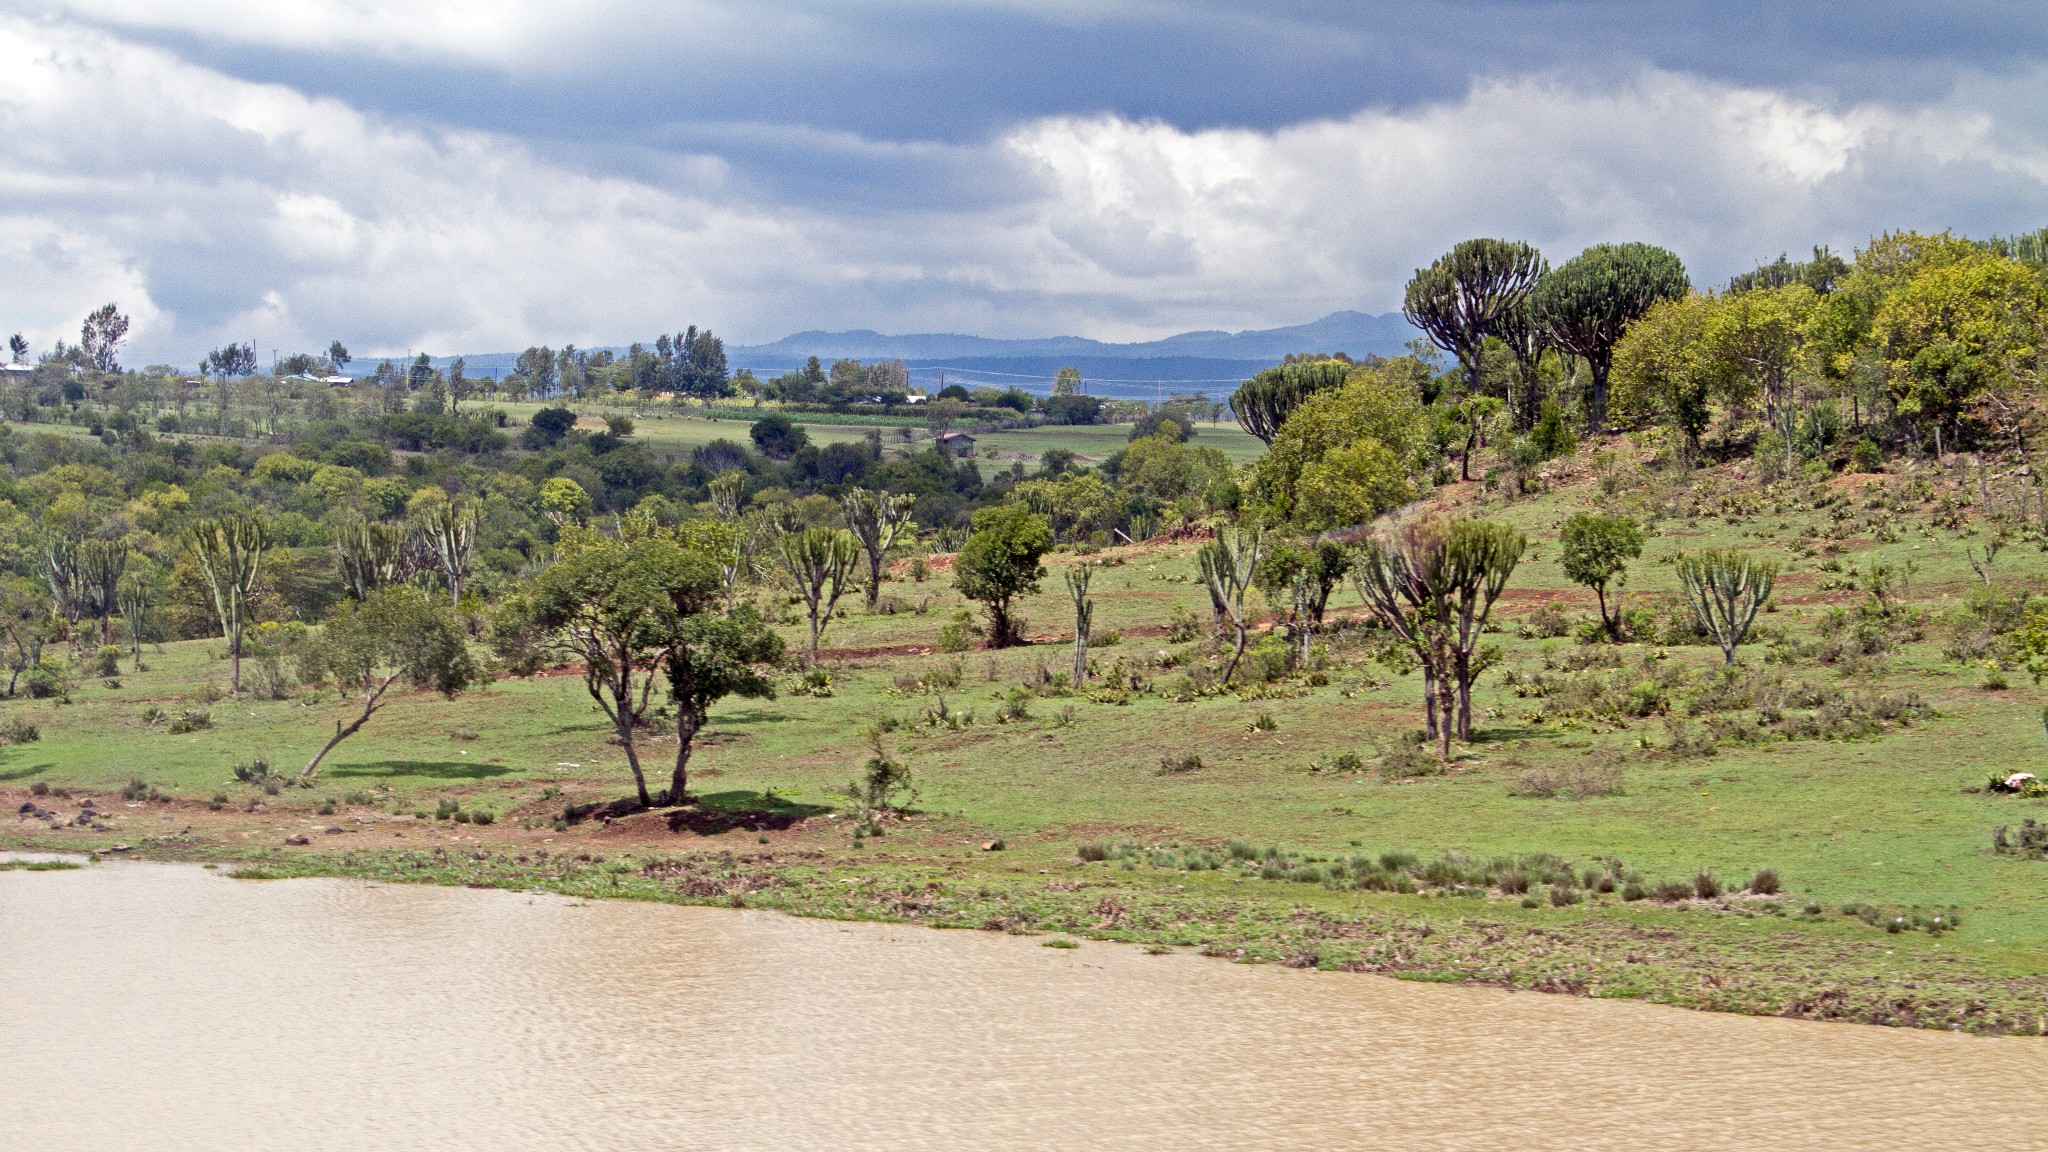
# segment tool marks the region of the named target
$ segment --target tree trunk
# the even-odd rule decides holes
[[[619,733],[635,784],[637,797],[643,807],[653,807],[653,801],[646,784],[645,776],[638,755],[633,732],[634,718],[630,711],[622,710],[619,717],[615,722],[615,728]]]
[[[1471,692],[1473,677],[1470,670],[1468,657],[1460,655],[1457,681],[1457,738],[1469,742],[1471,738]]]
[[[335,734],[315,755],[299,773],[299,780],[310,779],[316,772],[324,757],[344,740],[358,731],[367,721],[376,709],[381,698],[396,678],[395,674],[366,695],[362,712],[351,722],[345,725],[337,720]]]
[[[868,554],[870,577],[866,591],[866,610],[872,614],[877,610],[882,572],[882,555],[876,551]]]
[[[1433,740],[1438,737],[1438,727],[1436,707],[1436,681],[1432,667],[1425,662],[1422,669],[1423,683],[1422,688],[1426,735]]]
[[[694,736],[701,726],[701,719],[679,708],[677,721],[678,735],[678,747],[670,784],[665,800],[669,806],[679,806],[687,801],[688,763],[693,751]]]
[[[1456,695],[1455,688],[1449,678],[1439,678],[1437,685],[1438,694],[1437,709],[1439,714],[1436,725],[1439,758],[1448,761],[1455,720]]]
[[[231,672],[231,694],[239,696],[240,690],[241,632],[239,623],[226,630],[226,637],[230,650]]]
[[[1604,584],[1595,586],[1603,626],[1612,641],[1619,643],[1618,622],[1610,618],[1604,594]]]
[[[1087,681],[1087,667],[1086,660],[1088,648],[1088,637],[1086,633],[1077,631],[1074,648],[1074,660],[1072,686],[1077,690]]]
[[[1608,394],[1608,363],[1604,358],[1588,357],[1592,379],[1591,398],[1587,415],[1588,427],[1595,432],[1605,431]]]
[[[1235,637],[1233,655],[1224,673],[1223,684],[1228,686],[1247,646],[1248,631],[1244,623],[1233,616],[1232,623]]]

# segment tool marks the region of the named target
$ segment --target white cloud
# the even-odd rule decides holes
[[[1457,102],[1401,113],[1371,112],[1264,133],[1224,129],[1195,132],[1112,117],[1046,120],[1019,128],[1007,143],[1041,165],[1056,193],[1047,204],[1046,228],[1087,263],[1082,279],[1100,291],[1173,302],[1252,324],[1270,317],[1278,301],[1298,301],[1294,315],[1325,307],[1391,305],[1410,271],[1464,236],[1486,234],[1531,239],[1558,261],[1599,239],[1640,239],[1675,247],[1698,270],[1718,278],[1754,259],[1817,240],[1848,247],[1886,227],[1980,226],[1942,213],[1940,198],[1884,195],[1902,171],[1933,187],[1964,187],[1993,171],[2025,177],[2012,207],[2036,213],[2047,201],[2034,152],[1994,143],[1986,118],[1960,109],[1829,108],[1767,91],[1733,88],[1670,73],[1648,72],[1619,90],[1587,91],[1543,77],[1483,83]],[[1869,216],[1871,202],[1890,198],[1890,215]]]
[[[504,135],[389,122],[335,100],[228,77],[162,50],[72,25],[0,20],[0,268],[0,324],[27,328],[44,347],[97,304],[117,298],[137,317],[130,361],[184,360],[231,338],[284,349],[321,347],[337,336],[359,350],[505,351],[533,342],[619,343],[694,322],[749,340],[817,326],[1136,338],[1196,327],[1249,327],[1298,322],[1337,308],[1392,309],[1411,270],[1467,235],[1527,237],[1558,261],[1594,240],[1639,239],[1673,246],[1705,281],[1813,241],[1849,247],[1887,226],[2009,231],[2048,216],[2041,75],[1973,81],[1936,106],[1835,106],[1655,70],[1603,89],[1538,76],[1481,83],[1457,101],[1265,130],[1182,128],[1112,116],[1031,119],[982,144],[851,142],[867,179],[806,200],[801,180],[757,178],[740,153],[661,156],[632,177],[584,170],[559,150]],[[328,0],[293,8],[312,38],[352,11],[377,28],[410,8]],[[895,164],[906,174],[883,203],[861,199]],[[513,38],[553,18],[513,5]],[[200,10],[207,20],[262,19],[254,7]],[[106,14],[155,11],[123,0],[94,0]]]

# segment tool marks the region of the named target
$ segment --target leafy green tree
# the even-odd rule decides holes
[[[1543,276],[1530,299],[1534,317],[1560,349],[1586,359],[1592,379],[1586,414],[1590,428],[1603,429],[1607,421],[1608,377],[1615,348],[1629,326],[1659,302],[1684,298],[1691,286],[1680,259],[1668,250],[1642,243],[1597,244]]]
[[[1240,427],[1269,445],[1295,409],[1315,393],[1343,386],[1353,368],[1350,361],[1332,360],[1295,361],[1263,370],[1242,384],[1230,397],[1229,406]]]
[[[335,733],[299,772],[301,780],[315,776],[323,759],[340,743],[357,732],[387,703],[389,689],[401,679],[420,690],[434,690],[451,699],[468,687],[487,679],[468,652],[464,630],[450,608],[416,587],[400,586],[378,589],[362,602],[345,601],[321,627],[318,638],[300,663],[300,675],[311,683],[330,683],[361,706],[352,719],[336,720]]]
[[[1015,597],[1037,592],[1046,570],[1039,561],[1052,545],[1051,530],[1044,517],[1017,503],[979,509],[972,517],[970,535],[954,559],[954,585],[965,597],[983,604],[989,618],[989,646],[997,649],[1021,643],[1012,609]]]
[[[1251,468],[1252,493],[1280,518],[1306,532],[1364,522],[1413,498],[1412,476],[1420,469],[1426,443],[1424,411],[1410,379],[1386,365],[1356,371],[1341,388],[1319,391],[1291,415],[1268,449]]]
[[[559,527],[579,523],[590,514],[592,502],[588,492],[574,479],[563,476],[556,476],[544,482],[539,488],[539,500],[541,509],[546,518]]]
[[[641,805],[653,806],[639,755],[638,733],[644,726],[661,670],[674,647],[678,628],[693,607],[719,595],[720,577],[716,563],[660,536],[617,540],[580,527],[566,530],[555,562],[542,571],[530,594],[509,600],[494,627],[493,644],[501,658],[518,673],[531,674],[550,655],[564,656],[583,664],[586,690],[612,724],[628,761]]]
[[[1562,527],[1560,541],[1563,570],[1568,579],[1595,591],[1603,627],[1612,639],[1619,640],[1619,605],[1610,613],[1605,591],[1611,586],[1619,587],[1625,582],[1628,563],[1640,557],[1644,544],[1644,534],[1639,523],[1630,516],[1579,513],[1567,518]]]
[[[79,348],[92,369],[103,374],[119,374],[118,350],[121,343],[125,341],[130,325],[129,317],[120,312],[116,303],[108,303],[90,314],[83,323]]]
[[[773,699],[773,682],[760,670],[781,660],[783,643],[751,604],[721,612],[716,598],[695,581],[673,587],[671,597],[674,625],[668,633],[665,657],[671,698],[677,713],[678,747],[666,803],[681,804],[687,799],[688,768],[695,737],[706,722],[711,705],[728,696]]]
[[[1080,371],[1073,366],[1064,366],[1058,370],[1053,386],[1052,396],[1067,396],[1079,394],[1083,383]]]
[[[818,656],[820,639],[835,614],[838,601],[850,585],[860,553],[860,546],[854,535],[844,530],[812,526],[784,533],[777,545],[777,556],[784,571],[805,603],[809,627],[809,662],[815,666]]]
[[[1729,394],[1732,384],[1728,363],[1714,354],[1707,333],[1716,304],[1712,298],[1696,294],[1658,303],[1630,327],[1613,349],[1614,411],[1623,416],[1666,419],[1681,436],[1683,457],[1689,464],[1700,457],[1702,435],[1710,423],[1712,399]]]
[[[2026,265],[1981,252],[1921,268],[1885,296],[1872,321],[1871,337],[1886,362],[1891,395],[1901,418],[1928,422],[1937,436],[1969,409],[1986,409],[1992,424],[2003,423],[1995,410],[2029,404],[2021,395],[2035,386],[2048,306],[2048,286]]]
[[[1403,313],[1438,348],[1453,355],[1466,370],[1469,393],[1481,394],[1481,369],[1484,340],[1489,336],[1498,336],[1509,318],[1524,308],[1547,266],[1538,249],[1524,242],[1496,239],[1474,239],[1461,242],[1426,269],[1419,269],[1407,285]]]
[[[1756,616],[1771,595],[1779,565],[1736,550],[1708,549],[1682,559],[1677,567],[1681,586],[1701,628],[1714,636],[1724,652],[1724,663],[1733,666],[1735,649],[1743,642]]]
[[[754,423],[750,429],[750,437],[760,451],[772,459],[787,460],[809,443],[808,433],[780,413],[771,413]]]
[[[203,519],[192,524],[186,534],[186,547],[211,592],[216,616],[229,650],[231,670],[231,691],[239,696],[241,661],[248,603],[260,570],[262,557],[271,542],[268,524],[258,517],[237,513],[214,519]]]

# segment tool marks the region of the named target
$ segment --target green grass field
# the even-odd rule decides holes
[[[1094,652],[1100,674],[1120,663],[1149,688],[1120,703],[1058,692],[1029,695],[1024,716],[998,722],[998,710],[1047,671],[1069,667],[1070,610],[1057,571],[1020,608],[1039,643],[1005,652],[938,652],[941,628],[964,607],[940,571],[922,583],[898,577],[873,616],[854,607],[826,633],[832,693],[720,704],[694,763],[698,790],[720,803],[844,807],[843,788],[869,754],[863,733],[879,719],[896,723],[888,745],[914,771],[923,818],[891,833],[886,844],[966,878],[1072,867],[1076,843],[1095,840],[1217,849],[1232,839],[1320,855],[1395,850],[1487,856],[1547,852],[1586,864],[1614,856],[1652,881],[1712,872],[1736,888],[1757,868],[1776,869],[1788,893],[1781,901],[1687,911],[1598,899],[1578,909],[1527,908],[1498,896],[1459,911],[1519,925],[1627,925],[1696,933],[1754,959],[1772,948],[1753,918],[1793,941],[1830,941],[1875,964],[1875,984],[1966,972],[2048,988],[2048,863],[1992,854],[1992,828],[2048,815],[2048,804],[1974,791],[1992,774],[2043,768],[2042,695],[2018,673],[2010,688],[1983,688],[1984,671],[1942,657],[1943,616],[1979,582],[1964,555],[1983,538],[1877,510],[1897,540],[1879,544],[1803,505],[1819,488],[1707,515],[1717,497],[1642,475],[1605,498],[1589,480],[1490,509],[1528,530],[1534,546],[1502,602],[1499,669],[1480,683],[1476,741],[1444,775],[1390,776],[1373,765],[1419,725],[1416,682],[1366,658],[1367,632],[1334,631],[1323,685],[1294,680],[1176,703],[1171,664],[1199,644],[1172,644],[1161,634],[1175,605],[1207,617],[1188,545],[1113,549],[1094,584],[1097,629],[1128,633]],[[1830,607],[1856,604],[1860,592],[1823,586],[1880,561],[1910,570],[1909,602],[1930,614],[1920,638],[1856,667],[1770,662],[1765,644],[1742,650],[1748,670],[1842,696],[1916,694],[1936,714],[1859,738],[1727,742],[1710,756],[1673,755],[1665,716],[1561,715],[1510,686],[1539,675],[1710,684],[1721,655],[1709,646],[1642,643],[1614,647],[1518,636],[1517,625],[1549,600],[1583,621],[1592,601],[1557,569],[1555,526],[1566,512],[1595,502],[1656,512],[1658,532],[1626,586],[1636,604],[1675,588],[1671,556],[1709,543],[1772,551],[1788,564],[1764,626],[1782,641],[1812,641]],[[332,755],[317,787],[265,800],[273,815],[367,791],[379,811],[402,811],[450,797],[506,815],[546,816],[567,799],[612,799],[628,785],[622,758],[576,675],[504,681],[455,701],[408,696]],[[302,764],[345,709],[331,698],[217,700],[210,729],[179,736],[143,719],[152,704],[174,716],[227,677],[219,642],[188,642],[145,653],[148,672],[80,682],[69,701],[9,702],[6,715],[39,725],[41,740],[0,749],[0,784],[11,801],[33,783],[114,792],[134,777],[192,801],[225,791],[238,809],[253,793],[232,780],[231,765],[260,755],[281,768]],[[1119,876],[1152,892],[1210,892],[1209,900],[1301,901],[1306,890],[1284,881],[1204,876],[1149,865]],[[1525,774],[1584,766],[1598,756],[1620,773],[1619,789],[1578,799],[1516,795]],[[1837,910],[1845,903],[1962,914],[1961,931],[1889,935]],[[1317,907],[1441,916],[1444,900],[1314,890]],[[839,867],[862,868],[842,824],[811,819],[774,843],[832,853]],[[2037,588],[2048,569],[2041,547],[2010,546],[1993,569],[2000,584]],[[1818,541],[1832,531],[1841,554],[1798,555],[1779,544]],[[13,839],[52,846],[70,842],[26,822]],[[942,700],[948,714],[974,713],[958,730],[925,722]],[[1196,771],[1161,774],[1162,757],[1199,756]],[[1858,509],[1875,498],[1856,480],[1835,480]],[[684,851],[707,843],[687,834],[645,849]],[[1344,589],[1332,610],[1355,616],[1356,595]],[[673,741],[652,742],[656,770],[672,755]],[[571,844],[591,829],[535,831]],[[1557,665],[1590,658],[1613,663],[1578,672]],[[1000,857],[976,846],[1004,840]],[[743,832],[709,841],[751,843]]]

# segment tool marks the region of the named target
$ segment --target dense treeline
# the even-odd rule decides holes
[[[349,380],[341,343],[257,373],[247,345],[215,350],[200,377],[118,365],[127,322],[111,304],[33,366],[18,337],[0,403],[15,426],[0,429],[0,586],[10,690],[45,694],[154,640],[222,635],[236,664],[251,655],[262,678],[330,684],[361,696],[363,724],[399,678],[454,694],[478,678],[573,659],[620,732],[644,802],[653,802],[633,741],[656,680],[684,723],[722,696],[768,690],[748,669],[782,655],[766,619],[797,614],[810,661],[852,592],[874,607],[892,556],[956,550],[955,583],[986,610],[990,646],[1019,642],[1011,601],[1040,588],[1043,554],[1196,529],[1226,687],[1251,641],[1247,593],[1262,592],[1290,651],[1305,660],[1333,589],[1350,578],[1380,629],[1423,671],[1425,726],[1444,750],[1469,732],[1471,683],[1485,668],[1477,637],[1524,549],[1520,535],[1494,523],[1394,517],[1438,486],[1471,483],[1514,496],[1542,483],[1543,462],[1575,450],[1580,436],[1626,433],[1677,468],[1749,453],[1763,472],[1879,468],[1887,452],[2024,449],[2042,410],[2038,364],[2048,300],[2042,235],[1987,242],[1896,232],[1854,254],[1768,264],[1718,290],[1697,290],[1674,254],[1645,244],[1600,244],[1554,267],[1527,243],[1486,239],[1463,242],[1410,281],[1404,309],[1426,338],[1402,358],[1293,355],[1236,390],[1228,410],[1266,451],[1243,466],[1201,442],[1199,427],[1220,413],[1202,396],[1115,409],[1063,372],[1050,395],[950,386],[931,398],[912,394],[901,363],[810,365],[767,382],[728,375],[722,343],[693,327],[622,356],[531,348],[509,381],[480,384],[423,357]],[[625,414],[597,420],[557,403],[520,422],[491,403],[511,396],[632,398],[642,404],[707,402],[743,393],[765,403],[746,434],[670,455],[648,449]],[[1099,461],[1058,449],[988,468],[942,432],[964,425],[1092,422],[1122,416],[1131,421],[1127,445]],[[1732,659],[1774,572],[1744,555],[1715,555],[1682,566],[1700,621]],[[1604,591],[1642,546],[1634,524],[1575,525],[1574,578],[1600,594],[1604,629],[1620,635]],[[818,445],[786,413],[813,406],[899,410],[917,400],[918,415],[852,442]],[[1086,577],[1071,583],[1079,676],[1086,674]],[[81,425],[92,439],[28,431],[34,420]],[[686,739],[668,792],[685,788]]]

